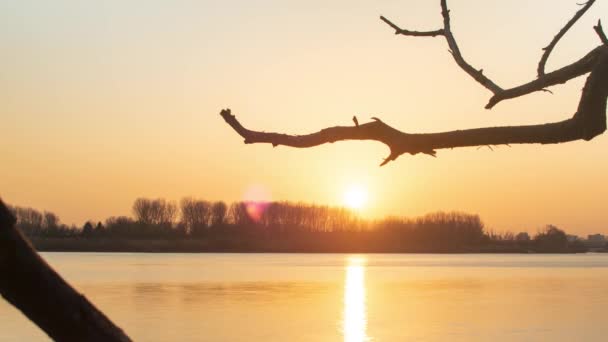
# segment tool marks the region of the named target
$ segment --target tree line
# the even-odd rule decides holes
[[[525,233],[515,234],[511,233],[497,234],[487,229],[479,216],[460,212],[437,212],[414,218],[394,217],[373,220],[361,218],[358,214],[347,208],[291,202],[236,202],[229,204],[184,197],[179,203],[162,199],[137,198],[132,205],[132,216],[114,216],[96,223],[88,221],[81,227],[63,225],[56,214],[46,211],[41,212],[33,208],[9,207],[17,219],[16,226],[36,243],[43,241],[70,238],[80,241],[159,240],[167,241],[167,249],[171,249],[171,241],[193,241],[187,249],[195,251],[219,250],[242,251],[325,251],[428,252],[463,252],[584,251],[584,246],[568,240],[566,232],[554,226],[547,226],[532,237]]]

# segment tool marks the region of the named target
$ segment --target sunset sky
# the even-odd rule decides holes
[[[438,157],[404,155],[381,169],[378,165],[389,153],[385,146],[376,142],[343,142],[304,150],[266,145],[246,145],[218,114],[226,106],[250,129],[302,134],[337,125],[351,125],[353,114],[365,123],[372,115],[405,132],[430,132],[488,126],[528,124],[557,121],[570,117],[576,109],[584,77],[553,89],[554,95],[538,93],[499,104],[491,112],[483,108],[491,94],[459,69],[449,54],[444,38],[409,38],[398,36],[378,18],[382,14],[405,28],[423,30],[442,27],[439,0],[323,1],[245,0],[107,1],[58,0],[54,1],[10,0],[0,2],[0,196],[9,203],[54,211],[68,224],[131,214],[131,204],[137,196],[178,200],[185,196],[230,202],[242,199],[252,187],[265,190],[270,199],[342,205],[345,192],[363,188],[369,195],[361,213],[369,218],[390,215],[414,216],[440,210],[478,213],[491,229],[534,232],[549,222],[574,234],[608,233],[608,134],[590,141],[548,146],[536,145],[438,151]],[[579,7],[576,0],[509,1],[451,0],[452,28],[465,58],[504,88],[533,80],[542,49]],[[580,58],[600,43],[592,27],[608,10],[607,2],[598,1],[557,46],[547,65],[549,71]]]

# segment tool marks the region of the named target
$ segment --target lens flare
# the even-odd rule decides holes
[[[271,195],[267,188],[261,185],[256,184],[249,187],[245,192],[243,198],[243,203],[244,201],[246,211],[251,220],[255,222],[259,222],[262,218],[263,214],[271,200]]]

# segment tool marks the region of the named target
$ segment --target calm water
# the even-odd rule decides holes
[[[44,253],[44,257],[77,288],[93,301],[136,341],[417,341],[601,341],[606,339],[606,313],[608,309],[608,255],[402,255],[280,254],[130,254]],[[49,339],[10,305],[0,301],[0,341],[44,341]]]

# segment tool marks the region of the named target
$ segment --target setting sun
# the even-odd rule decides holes
[[[343,200],[344,205],[352,209],[362,209],[367,202],[368,198],[368,194],[366,189],[361,186],[357,185],[353,185],[348,187],[344,193]]]

